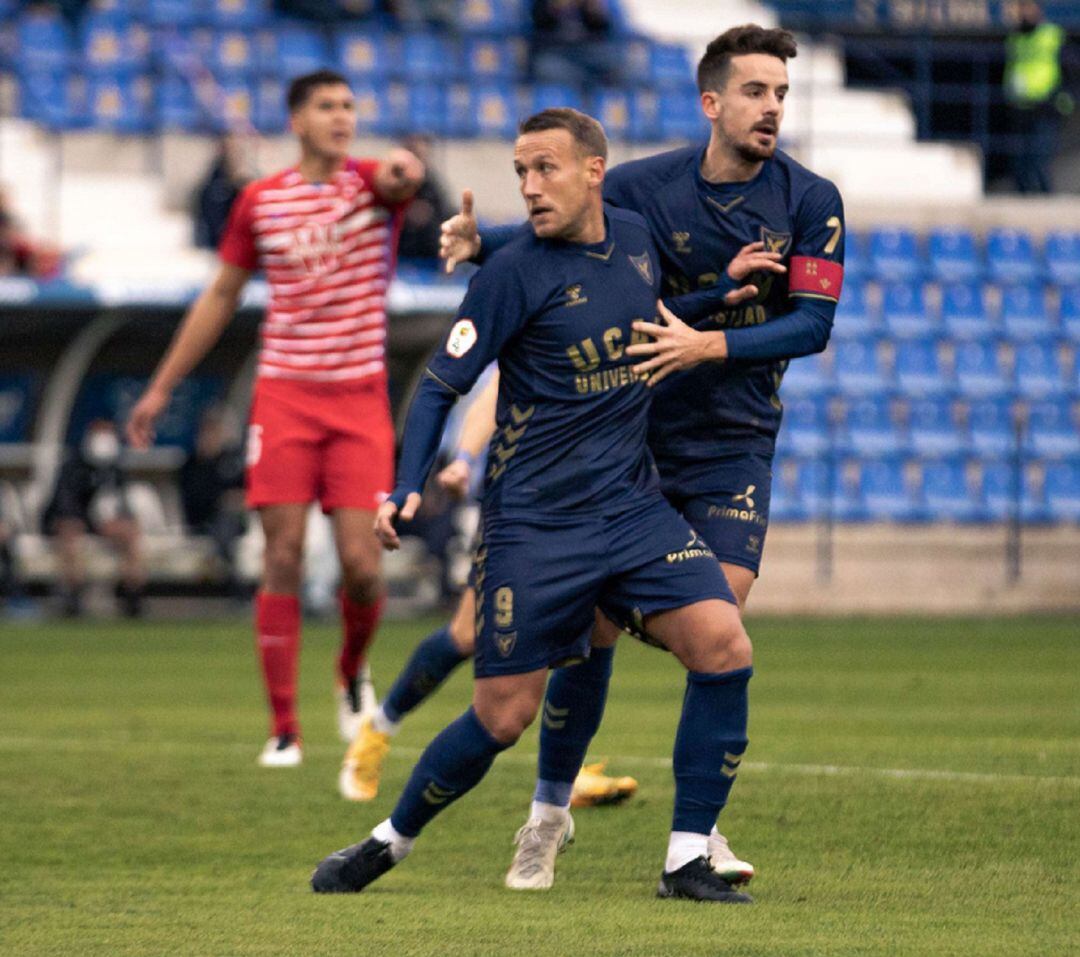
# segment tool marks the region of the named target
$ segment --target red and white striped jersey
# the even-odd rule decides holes
[[[270,289],[270,298],[262,328],[259,376],[315,382],[347,382],[385,374],[386,300],[405,204],[388,205],[376,196],[374,182],[377,161],[351,159],[325,183],[308,183],[295,167],[249,184],[234,203],[219,250],[222,261],[249,270],[264,269]]]

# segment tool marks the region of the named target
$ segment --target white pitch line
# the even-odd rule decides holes
[[[740,770],[769,773],[773,772],[826,777],[836,776],[867,777],[902,780],[955,782],[997,785],[1010,784],[1080,786],[1080,776],[1050,776],[910,768],[884,768],[822,764],[744,761]],[[237,742],[163,741],[147,739],[113,738],[65,738],[0,736],[0,751],[21,751],[30,750],[92,752],[137,747],[176,753],[204,753],[212,751],[254,755],[256,750],[251,744]],[[622,768],[644,767],[670,769],[673,761],[666,757],[611,754],[606,759]],[[500,754],[499,761],[504,763],[536,765],[537,752],[513,750]],[[344,746],[305,745],[305,752],[312,756],[343,755]],[[422,748],[396,745],[390,752],[393,757],[415,760],[421,754]]]

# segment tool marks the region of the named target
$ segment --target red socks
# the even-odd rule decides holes
[[[300,635],[300,605],[298,597],[293,595],[272,594],[260,591],[256,596],[255,608],[256,642],[260,658],[268,700],[273,713],[273,735],[299,734],[299,724],[296,712],[296,696]]]
[[[368,604],[358,604],[342,592],[341,597],[341,608],[343,627],[343,639],[341,652],[338,662],[339,676],[347,683],[357,676],[360,668],[366,660],[366,652],[372,640],[383,610],[384,597],[380,596],[375,602]]]

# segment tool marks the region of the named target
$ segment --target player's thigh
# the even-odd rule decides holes
[[[305,504],[317,500],[319,489],[321,431],[316,420],[304,410],[301,397],[280,384],[261,384],[257,386],[249,424],[246,451],[246,501],[249,508],[258,509],[268,506]]]
[[[463,590],[453,614],[449,627],[450,637],[459,654],[471,656],[475,651],[476,592],[471,586]]]
[[[540,520],[505,520],[484,520],[483,537],[477,547],[473,573],[477,604],[474,672],[478,678],[539,670],[586,658],[603,576],[602,538],[594,522],[553,524]]]
[[[394,477],[394,430],[384,400],[376,396],[358,401],[358,406],[348,418],[342,420],[339,409],[332,422],[333,428],[322,447],[320,490],[319,497],[323,510],[329,513],[341,509],[368,510],[374,512],[392,489]]]
[[[644,618],[648,633],[674,654],[689,671],[716,673],[749,666],[752,662],[752,650],[736,606],[729,601],[709,599],[655,613]]]
[[[545,691],[548,669],[543,668],[521,673],[477,678],[474,685],[473,707],[479,720],[494,738],[504,744],[514,743],[535,718]]]
[[[355,577],[378,577],[381,568],[382,548],[374,532],[375,511],[349,508],[339,508],[330,513],[336,547],[343,570]]]
[[[597,608],[595,615],[594,624],[590,642],[591,646],[595,648],[607,648],[614,647],[622,631],[620,627]]]
[[[721,568],[732,592],[736,598],[740,611],[744,610],[751,590],[757,577],[756,572],[748,567],[721,561]]]

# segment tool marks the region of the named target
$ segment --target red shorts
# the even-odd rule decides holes
[[[250,419],[247,449],[247,503],[249,507],[318,501],[326,514],[343,507],[374,511],[392,489],[395,439],[385,379],[380,376],[351,383],[314,383],[262,378],[256,382]]]

